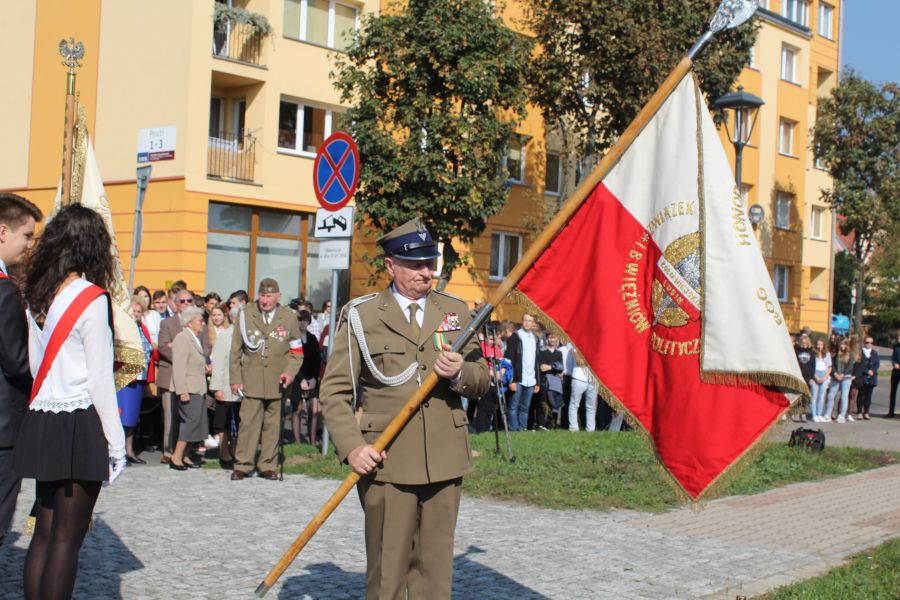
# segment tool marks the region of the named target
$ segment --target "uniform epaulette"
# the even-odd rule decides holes
[[[361,296],[357,298],[351,300],[346,306],[348,308],[357,306],[366,302],[373,299],[380,294],[376,292],[367,295]]]
[[[434,289],[433,291],[438,294],[440,294],[449,298],[465,303],[465,302],[466,301],[461,298],[441,290]]]

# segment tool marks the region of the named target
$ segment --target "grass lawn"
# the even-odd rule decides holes
[[[900,597],[900,539],[895,539],[852,557],[847,564],[819,577],[780,588],[754,600],[850,600],[854,599],[877,600],[892,600]]]
[[[493,434],[471,436],[473,448],[479,452],[475,472],[464,479],[464,492],[470,496],[517,501],[544,507],[599,510],[619,508],[646,511],[661,511],[677,506],[680,500],[662,473],[645,438],[636,432],[571,433],[567,431],[511,433],[515,462],[509,463],[505,457],[505,438],[501,436],[502,455],[495,455],[495,439]],[[821,454],[790,448],[782,443],[771,443],[727,488],[725,495],[751,494],[792,483],[845,475],[898,462],[900,453],[852,448],[829,447]],[[322,456],[309,446],[286,446],[285,473],[297,473],[322,478],[344,479],[349,468],[338,464],[335,455]]]

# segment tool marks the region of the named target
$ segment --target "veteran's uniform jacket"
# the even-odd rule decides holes
[[[396,376],[414,362],[418,364],[417,374],[400,386],[390,387],[378,381],[365,364],[355,334],[349,334],[348,307],[343,311],[337,334],[333,337],[331,352],[319,395],[324,417],[341,460],[345,460],[350,451],[361,445],[373,443],[430,372],[441,350],[435,345],[438,330],[446,342],[452,344],[471,320],[467,306],[462,300],[435,290],[428,293],[419,340],[414,338],[411,324],[389,289],[356,305],[367,345],[375,366],[386,376]],[[462,352],[465,361],[455,389],[451,389],[451,381],[442,379],[386,450],[389,456],[374,474],[377,481],[404,484],[423,484],[445,481],[465,475],[473,470],[467,429],[468,421],[459,396],[478,398],[489,388],[488,368],[474,335]],[[353,387],[358,382],[363,413],[358,425],[352,410]]]
[[[243,390],[246,397],[261,399],[280,399],[279,377],[283,372],[296,375],[302,365],[302,354],[290,352],[290,342],[300,337],[299,325],[295,313],[280,305],[276,307],[270,324],[266,324],[257,304],[253,303],[244,307],[244,316],[248,338],[252,336],[264,342],[257,352],[252,352],[245,346],[241,329],[240,316],[234,326],[230,362],[230,384],[243,384]]]

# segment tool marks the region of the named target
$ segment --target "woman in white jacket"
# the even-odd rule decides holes
[[[232,394],[230,382],[230,352],[235,326],[233,325],[218,331],[211,354],[211,363],[212,369],[209,384],[209,390],[215,401],[215,406],[212,429],[217,438],[218,444],[220,461],[230,469],[234,453],[237,413],[240,399]]]
[[[23,419],[15,450],[15,467],[19,477],[36,479],[37,505],[36,528],[26,556],[24,582],[26,598],[70,598],[74,586],[79,553],[103,480],[114,481],[125,467],[125,440],[117,405],[114,379],[112,314],[110,300],[105,290],[112,284],[114,271],[110,237],[99,214],[75,203],[64,208],[47,224],[28,266],[25,289],[31,329],[30,360],[35,381],[30,407]]]

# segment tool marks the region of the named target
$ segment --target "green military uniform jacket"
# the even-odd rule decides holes
[[[296,375],[302,365],[303,354],[290,352],[290,341],[299,339],[300,333],[296,314],[288,308],[277,306],[270,324],[266,324],[257,304],[253,303],[244,308],[244,317],[248,339],[252,342],[252,336],[259,340],[264,340],[258,351],[253,352],[245,345],[240,323],[240,316],[234,325],[235,331],[233,335],[230,359],[230,384],[242,384],[245,397],[263,399],[280,399],[279,377],[283,373]]]
[[[401,386],[391,387],[379,382],[364,363],[356,337],[348,334],[348,307],[343,311],[337,334],[332,339],[331,352],[319,395],[324,417],[342,461],[357,446],[373,443],[430,372],[440,352],[435,346],[434,334],[448,318],[458,317],[459,329],[442,333],[451,345],[471,320],[467,306],[461,299],[436,291],[428,293],[419,340],[414,338],[411,324],[389,288],[356,306],[375,367],[388,377],[399,374],[413,362],[418,364],[417,374]],[[388,457],[374,475],[377,481],[401,484],[425,484],[457,478],[473,470],[467,427],[468,421],[459,396],[478,398],[489,388],[488,368],[474,335],[462,352],[465,361],[455,389],[451,389],[451,382],[442,378],[429,396],[387,449]],[[363,412],[359,424],[352,410],[353,388],[358,383]]]

